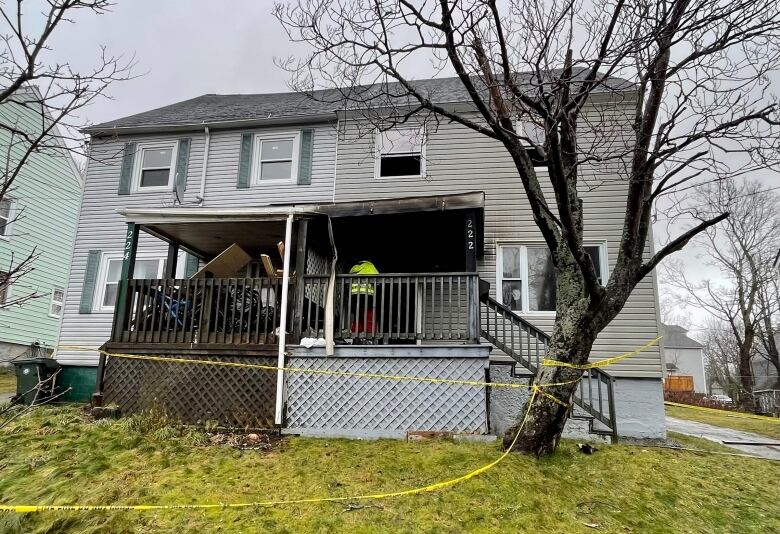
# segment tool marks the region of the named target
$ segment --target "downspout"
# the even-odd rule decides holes
[[[326,293],[325,314],[324,322],[326,345],[326,356],[333,356],[335,351],[334,346],[334,298],[336,279],[336,268],[338,257],[334,236],[331,217],[327,215],[328,231],[329,239],[333,254],[330,271],[329,280]]]
[[[285,398],[284,372],[282,369],[285,365],[286,334],[290,271],[290,257],[292,230],[292,225],[294,216],[291,211],[286,219],[285,240],[285,246],[283,262],[283,269],[281,303],[278,345],[277,372],[275,425],[281,425],[283,421],[283,409]]]
[[[210,131],[208,126],[205,126],[204,130],[205,134],[205,143],[203,161],[201,177],[200,192],[197,198],[198,205],[203,205],[205,198],[205,186],[206,182],[207,168],[210,145]]]

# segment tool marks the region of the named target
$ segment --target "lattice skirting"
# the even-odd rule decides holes
[[[292,372],[287,378],[287,426],[290,432],[299,432],[303,434],[363,437],[403,437],[408,431],[427,431],[484,434],[487,430],[486,392],[485,387],[390,380],[384,379],[344,377]],[[350,358],[330,357],[294,357],[289,362],[290,366],[300,368],[442,378],[461,380],[484,381],[486,358],[424,357],[354,357]]]
[[[173,418],[186,423],[202,424],[213,420],[221,425],[242,428],[273,428],[274,422],[276,375],[275,371],[194,364],[186,364],[113,358],[109,358],[106,364],[104,382],[104,403],[118,405],[123,413],[134,413],[145,410],[160,409]],[[267,365],[277,365],[274,358],[242,356],[205,356],[180,353],[172,356]]]

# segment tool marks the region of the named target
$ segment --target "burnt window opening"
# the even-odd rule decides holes
[[[408,128],[404,129],[393,129],[381,132],[377,135],[378,151],[378,162],[376,176],[380,178],[387,177],[402,177],[407,176],[412,177],[423,176],[425,173],[423,157],[423,150],[424,134],[422,128]]]

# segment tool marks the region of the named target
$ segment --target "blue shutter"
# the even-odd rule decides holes
[[[300,185],[310,185],[311,183],[312,164],[313,154],[313,138],[314,130],[310,129],[305,129],[301,131],[300,148],[299,161],[298,178],[297,183]]]
[[[94,298],[95,287],[100,263],[101,254],[101,250],[90,250],[88,254],[87,263],[85,270],[79,310],[79,314],[88,314],[92,312],[92,306]]]
[[[126,143],[124,148],[118,193],[120,195],[126,195],[130,194],[136,147],[136,143]]]
[[[188,168],[189,155],[191,143],[191,138],[181,138],[178,143],[176,164],[175,177],[175,191],[180,203],[182,200],[183,193],[186,189],[186,184]]]
[[[249,188],[250,170],[252,158],[253,140],[253,134],[246,133],[241,136],[241,143],[239,163],[239,168],[237,180],[237,188]]]
[[[186,256],[185,273],[185,278],[190,278],[198,271],[199,261],[197,257],[193,255],[188,253]]]

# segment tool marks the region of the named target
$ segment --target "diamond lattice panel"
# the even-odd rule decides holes
[[[162,409],[171,417],[186,423],[204,423],[208,421],[215,421],[224,426],[246,428],[273,428],[275,400],[276,372],[267,370],[114,358],[109,358],[106,364],[104,383],[105,403],[118,405],[124,414],[153,409]],[[275,359],[257,357],[183,355],[190,359],[205,359],[267,365],[276,365]]]
[[[333,376],[303,373],[292,373],[287,376],[288,399],[287,408],[287,426],[291,428],[322,429],[340,429],[352,431],[431,431],[477,433],[486,433],[486,392],[484,387],[382,379]],[[298,368],[440,378],[459,380],[484,381],[484,360],[476,358],[292,358],[290,365]]]

